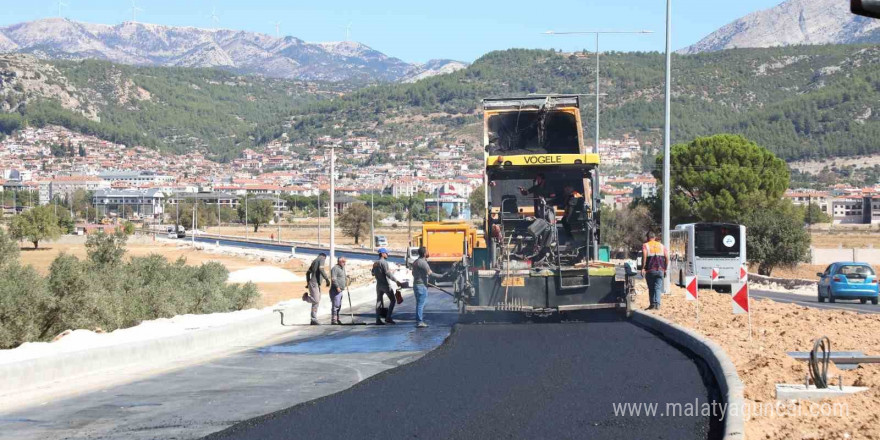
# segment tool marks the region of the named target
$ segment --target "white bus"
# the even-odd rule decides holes
[[[712,287],[721,290],[729,291],[732,284],[738,281],[739,270],[746,262],[746,227],[738,224],[716,223],[679,224],[670,234],[669,263],[669,274],[672,283],[684,286],[686,277],[697,275],[699,286]],[[710,279],[713,267],[719,270],[719,276],[714,282]]]

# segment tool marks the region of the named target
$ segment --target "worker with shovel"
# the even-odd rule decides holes
[[[346,261],[346,257],[339,257],[336,265],[332,267],[330,272],[331,284],[329,292],[332,304],[331,309],[331,325],[340,325],[339,315],[342,304],[343,293],[347,288],[347,279],[345,269]]]

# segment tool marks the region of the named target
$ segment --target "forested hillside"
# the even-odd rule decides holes
[[[347,90],[343,83],[324,83],[271,79],[255,76],[237,75],[219,70],[128,66],[99,61],[59,61],[47,62],[20,55],[1,55],[0,60],[0,111],[0,130],[7,131],[26,122],[33,125],[56,124],[123,144],[152,146],[174,152],[198,150],[218,160],[232,158],[245,148],[261,145],[281,135],[284,121],[298,102],[306,97],[336,96],[336,92]]]
[[[673,134],[675,143],[689,141],[695,137],[724,132],[743,134],[786,159],[864,154],[880,152],[880,115],[875,107],[880,106],[880,47],[846,46],[806,46],[786,48],[731,50],[717,53],[674,57]],[[514,49],[489,53],[464,70],[412,84],[386,85],[363,89],[344,98],[307,105],[295,119],[298,136],[311,136],[334,125],[343,125],[338,131],[359,130],[406,116],[421,115],[438,124],[452,128],[478,122],[477,108],[480,98],[538,93],[594,93],[594,59],[591,54],[564,55],[550,51]],[[603,102],[602,137],[632,134],[646,140],[659,141],[663,118],[663,55],[656,53],[610,53],[603,56],[601,68]],[[583,112],[588,139],[592,139],[593,105],[586,105]],[[414,131],[426,123],[420,118],[411,124]]]
[[[591,54],[562,54],[550,51],[514,49],[489,53],[464,70],[408,84],[389,84],[352,91],[349,84],[277,80],[204,69],[133,67],[95,61],[50,63],[19,55],[0,55],[0,111],[0,130],[9,130],[26,120],[32,124],[55,123],[122,143],[154,146],[175,151],[201,150],[218,159],[228,159],[247,147],[258,146],[287,132],[293,139],[313,139],[320,135],[367,134],[388,141],[433,130],[472,135],[479,133],[479,103],[481,98],[539,93],[594,93],[594,59]],[[786,160],[880,153],[880,47],[843,45],[738,50],[674,57],[673,141],[686,142],[696,137],[725,132],[745,135]],[[663,118],[663,55],[656,53],[611,53],[603,55],[601,70],[603,99],[602,138],[630,134],[659,145]],[[583,110],[587,139],[593,139],[593,104],[588,103]]]

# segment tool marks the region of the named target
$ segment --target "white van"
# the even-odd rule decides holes
[[[387,249],[388,243],[388,242],[385,236],[381,235],[377,235],[375,236],[374,237],[374,248],[378,249],[379,248],[386,247]]]

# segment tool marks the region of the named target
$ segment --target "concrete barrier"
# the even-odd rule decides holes
[[[866,262],[872,264],[880,265],[880,249],[870,248],[812,248],[811,246],[810,253],[811,264],[818,265],[826,265],[842,261],[853,261]]]
[[[741,440],[745,439],[744,396],[744,386],[737,373],[735,366],[721,347],[713,341],[691,330],[678,325],[670,321],[636,309],[632,316],[633,322],[657,332],[669,340],[685,348],[704,360],[713,373],[721,390],[727,410],[724,422],[724,440]]]
[[[310,304],[303,302],[295,302],[283,307],[287,326],[281,326],[281,317],[271,308],[264,308],[262,315],[223,325],[201,329],[159,338],[85,349],[78,351],[48,354],[15,362],[0,364],[0,401],[27,390],[52,387],[69,383],[79,377],[105,372],[129,369],[133,371],[148,371],[173,363],[202,358],[283,335],[291,331],[290,324],[308,324]],[[353,307],[375,302],[375,284],[351,290]],[[330,302],[328,296],[321,300],[319,311],[322,316],[329,316]]]

